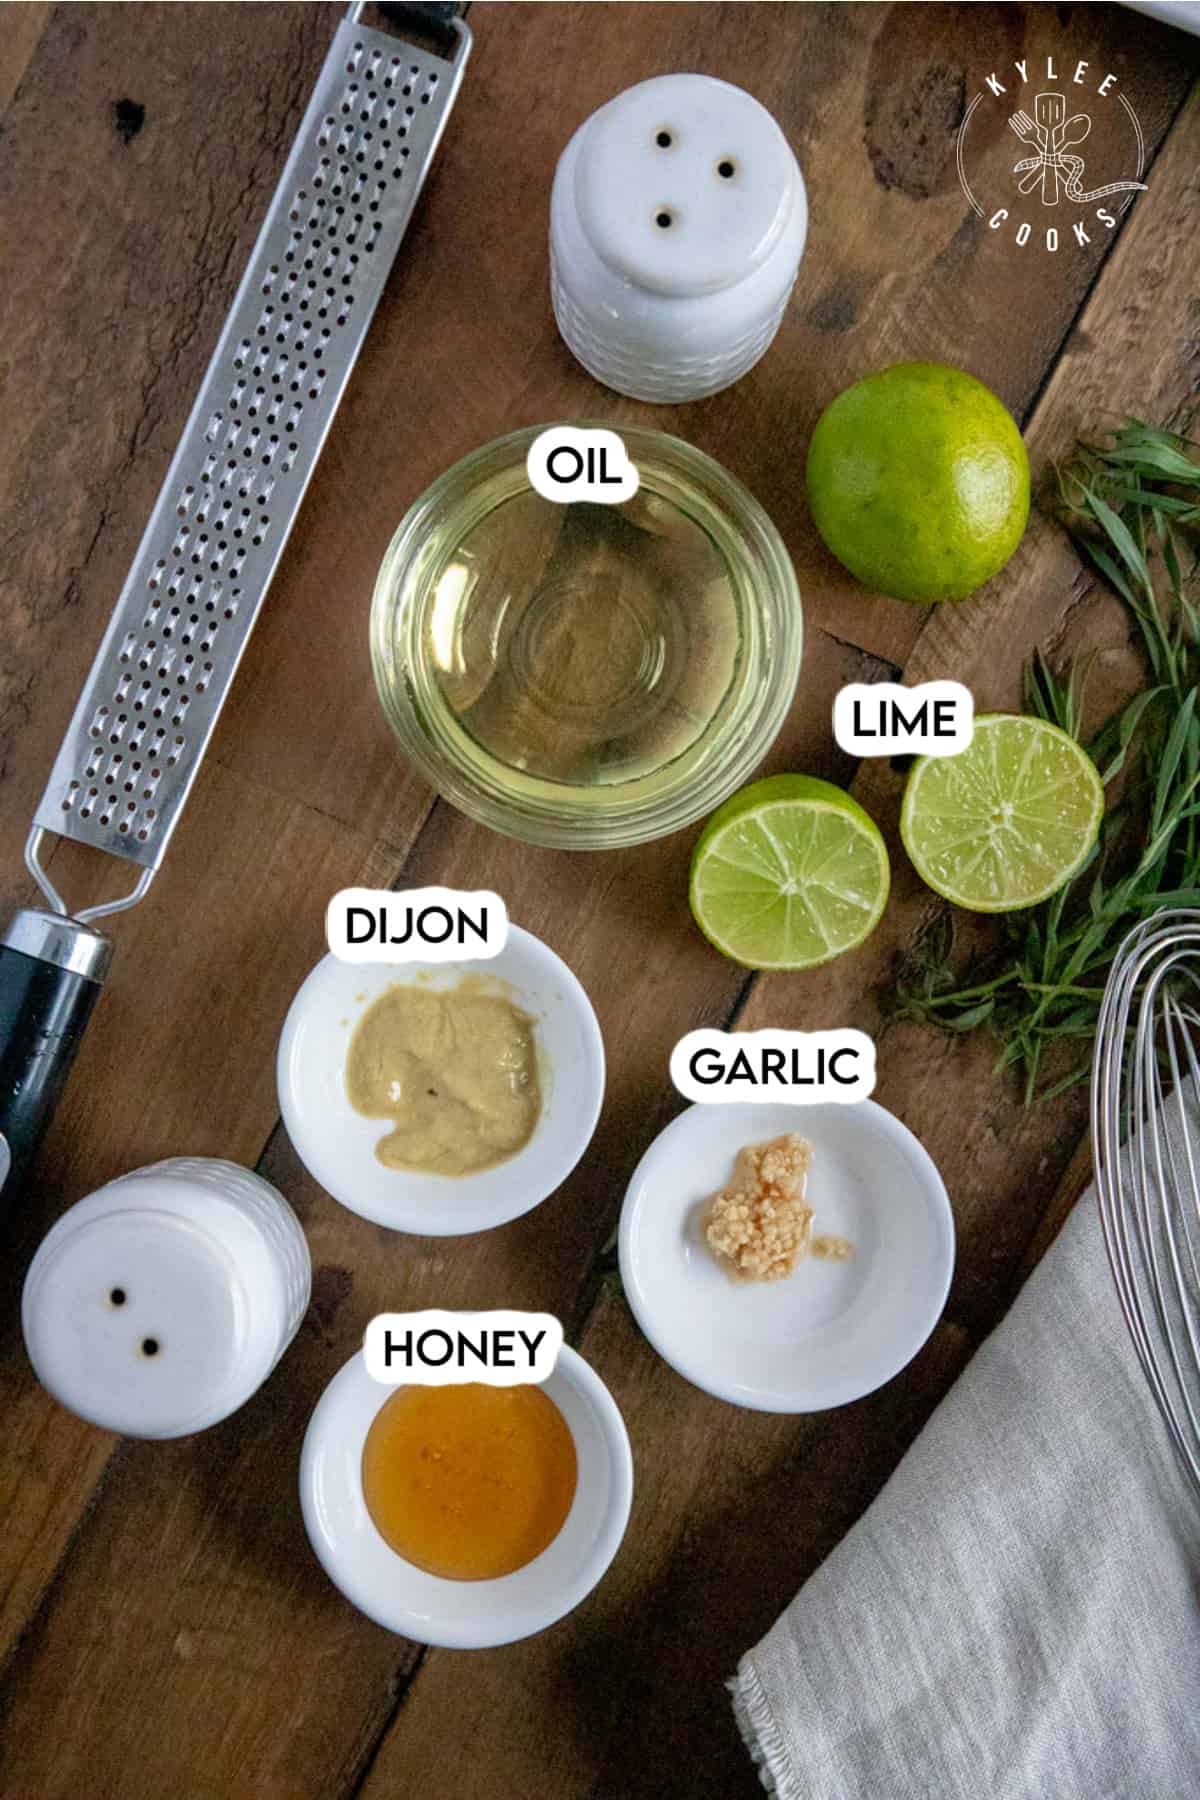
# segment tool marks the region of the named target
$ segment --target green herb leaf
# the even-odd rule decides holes
[[[1098,494],[1085,490],[1090,501],[1092,514],[1111,541],[1126,569],[1130,571],[1145,594],[1153,598],[1153,586],[1143,552],[1126,523]]]
[[[1140,919],[1167,906],[1200,906],[1200,597],[1195,586],[1200,563],[1187,529],[1200,521],[1200,446],[1129,417],[1106,443],[1080,444],[1072,462],[1055,470],[1061,514],[1081,549],[1136,619],[1152,683],[1103,725],[1087,746],[1107,786],[1122,776],[1119,797],[1109,807],[1098,846],[1071,884],[1040,906],[1006,918],[1006,949],[957,976],[951,971],[953,941],[947,913],[900,974],[893,1003],[898,1013],[963,1033],[985,1026],[999,1038],[998,1068],[1022,1071],[1026,1101],[1061,1094],[1085,1078],[1106,971],[1122,938]],[[1056,673],[1039,650],[1026,671],[1026,709],[1081,739],[1086,660]]]

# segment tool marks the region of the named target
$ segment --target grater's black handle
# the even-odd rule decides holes
[[[32,910],[19,911],[0,943],[0,1200],[10,1201],[26,1174],[63,1089],[96,1000],[111,951],[108,940],[75,921]]]

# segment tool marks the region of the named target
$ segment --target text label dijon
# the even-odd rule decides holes
[[[509,924],[503,899],[490,890],[467,892],[446,888],[432,887],[404,892],[358,888],[343,889],[330,901],[326,914],[326,933],[329,950],[339,960],[351,963],[391,963],[484,960],[495,956],[504,948]]]

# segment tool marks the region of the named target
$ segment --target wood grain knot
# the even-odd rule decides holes
[[[340,1265],[323,1265],[314,1270],[310,1306],[306,1324],[326,1341],[331,1341],[338,1316],[343,1306],[353,1291],[353,1276],[350,1270]]]
[[[885,81],[870,87],[864,109],[865,143],[875,178],[887,190],[899,190],[914,200],[928,198],[941,186],[954,153],[954,139],[964,112],[966,81],[963,69],[937,63],[927,66],[907,84]]]
[[[128,145],[141,130],[145,121],[145,106],[128,98],[123,98],[114,102],[112,107],[114,129],[123,143]]]

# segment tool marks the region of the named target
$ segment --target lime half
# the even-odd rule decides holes
[[[977,716],[971,746],[953,757],[919,759],[906,785],[901,817],[901,837],[918,874],[935,892],[965,909],[990,913],[1030,907],[1052,895],[1078,872],[1097,839],[1104,808],[1104,791],[1097,768],[1079,744],[1060,728],[1036,718],[1014,715]]]
[[[786,774],[754,782],[733,796],[709,819],[693,855],[689,899],[696,923],[717,949],[732,959],[754,969],[799,970],[827,962],[864,941],[877,924],[887,902],[890,874],[886,847],[880,831],[868,814],[840,788],[810,776]]]

